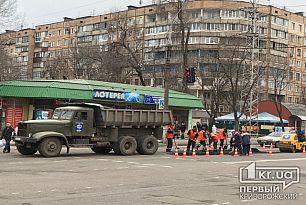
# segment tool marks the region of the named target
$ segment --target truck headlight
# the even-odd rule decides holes
[[[32,133],[29,133],[28,136],[30,139],[32,137]]]

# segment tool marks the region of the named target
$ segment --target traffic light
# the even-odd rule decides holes
[[[187,83],[189,83],[190,79],[190,68],[186,68],[184,73],[184,77]]]
[[[187,83],[194,83],[196,81],[195,76],[196,78],[195,73],[195,68],[186,68],[184,74],[185,79]]]
[[[194,83],[196,80],[195,68],[193,67],[191,68],[190,69],[190,80],[191,82],[189,83]]]

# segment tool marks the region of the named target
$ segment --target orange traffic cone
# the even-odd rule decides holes
[[[236,149],[235,147],[234,156],[239,156],[238,153],[237,147]]]
[[[214,148],[213,143],[210,144],[210,149],[213,150]]]
[[[196,153],[195,149],[193,149],[192,154],[191,158],[192,157],[196,158],[194,157],[196,157]]]
[[[253,156],[252,149],[253,148],[250,148],[248,156]]]
[[[224,156],[223,148],[221,147],[219,156]]]
[[[303,148],[303,152],[301,153],[306,154],[305,145]]]
[[[186,149],[184,149],[182,158],[186,158],[187,154],[186,156]]]
[[[272,156],[272,151],[273,147],[272,143],[271,143],[269,151],[269,156]]]
[[[177,158],[178,158],[178,149],[176,147],[175,152],[175,153],[174,157]]]
[[[264,152],[266,150],[265,143],[264,143],[262,148]]]
[[[206,146],[206,152],[205,157],[209,157],[209,148],[210,147]]]

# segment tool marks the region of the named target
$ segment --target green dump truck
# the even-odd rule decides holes
[[[118,155],[133,155],[137,149],[138,154],[149,155],[154,154],[158,148],[158,139],[162,139],[163,127],[173,123],[173,119],[170,111],[156,110],[145,110],[113,109],[96,104],[82,103],[80,104],[72,104],[62,107],[56,108],[54,112],[51,120],[32,120],[19,122],[17,135],[13,137],[17,148],[18,152],[24,155],[33,155],[38,151],[43,157],[54,157],[59,156],[63,145],[67,147],[67,154],[70,147],[90,147],[94,153],[108,153],[113,150]]]

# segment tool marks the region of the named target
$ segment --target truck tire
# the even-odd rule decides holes
[[[91,148],[92,151],[99,154],[105,154],[109,153],[112,149],[113,148],[107,147],[97,147],[95,146]]]
[[[282,152],[286,152],[286,149],[280,148],[279,147],[279,151]]]
[[[157,151],[158,147],[158,143],[157,139],[153,136],[146,136],[144,137],[138,138],[137,143],[137,151],[139,154],[146,155],[152,155]]]
[[[136,138],[134,138],[130,136],[123,136],[118,139],[118,140],[114,145],[114,152],[118,155],[125,155],[123,156],[129,155],[133,155],[135,152],[137,147],[137,143],[135,139]]]
[[[25,155],[32,155],[36,153],[37,151],[37,149],[31,149],[27,148],[24,146],[16,146],[17,149],[20,154]]]
[[[291,150],[292,153],[296,153],[296,151],[297,151],[295,146],[293,144]]]
[[[45,157],[55,157],[59,156],[62,148],[62,144],[60,139],[56,137],[47,137],[49,138],[44,138],[38,145],[38,149],[40,154]]]

